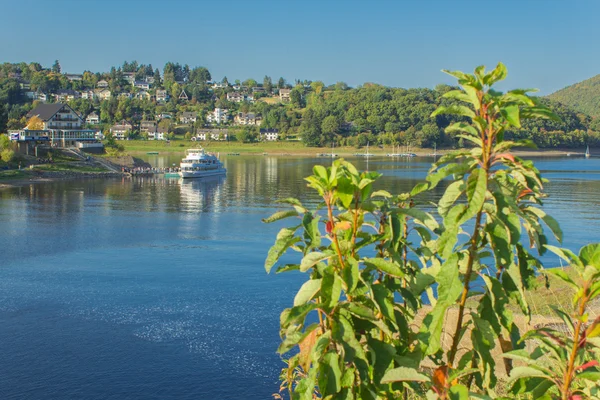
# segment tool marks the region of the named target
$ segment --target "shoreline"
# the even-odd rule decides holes
[[[85,179],[114,178],[127,176],[127,174],[119,172],[113,172],[108,170],[104,172],[58,171],[54,172],[48,171],[39,171],[21,170],[24,174],[29,175],[23,177],[0,179],[0,190],[26,186],[27,185],[62,181],[62,180]],[[251,156],[288,156],[309,157],[314,158],[321,154],[325,155],[319,158],[327,159],[331,158],[328,153],[324,153],[325,148],[270,148],[271,152],[250,151],[244,152],[236,152],[236,155]],[[521,157],[565,157],[569,155],[574,158],[585,157],[583,152],[572,151],[569,149],[542,149],[538,150],[524,149],[522,150],[516,150],[512,153]],[[357,155],[357,149],[340,149],[340,151],[335,153],[338,158],[363,158]],[[430,149],[418,149],[413,152],[419,157],[426,157],[433,159]],[[372,153],[373,157],[382,158],[387,158],[385,150],[378,149]],[[176,147],[165,153],[172,155],[181,152],[185,152],[186,148],[182,148]],[[128,154],[139,156],[146,153],[146,151],[138,150],[127,151]],[[455,149],[440,150],[437,154],[438,157],[451,152]],[[216,149],[207,147],[207,150],[216,152],[222,148]],[[394,161],[400,157],[393,157]]]
[[[244,144],[233,142],[193,142],[179,143],[175,141],[168,144],[164,142],[147,142],[134,141],[130,142],[124,141],[123,146],[126,153],[133,156],[149,155],[146,153],[158,153],[158,155],[184,154],[186,150],[190,148],[201,147],[210,152],[225,155],[238,155],[301,156],[330,158],[331,151],[339,157],[353,157],[357,155],[366,153],[366,147],[358,149],[353,147],[338,147],[333,149],[324,147],[306,147],[298,142],[267,142]],[[584,157],[585,148],[577,149],[562,148],[542,149],[521,148],[513,151],[515,155],[523,157],[548,156],[563,156]],[[383,148],[375,147],[369,148],[369,154],[378,157],[386,157],[388,153],[400,152],[387,146]],[[432,157],[433,149],[425,148],[415,148],[408,151],[422,157]],[[437,149],[437,156],[443,155],[458,149]]]

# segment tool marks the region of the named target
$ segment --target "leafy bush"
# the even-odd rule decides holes
[[[514,320],[513,307],[530,317],[530,309],[524,294],[543,267],[537,257],[548,249],[548,229],[560,242],[563,236],[556,221],[542,210],[543,180],[533,164],[510,153],[514,146],[531,146],[530,141],[504,141],[504,131],[520,128],[522,118],[557,118],[553,113],[524,90],[514,90],[503,94],[490,87],[506,77],[506,68],[501,63],[489,73],[479,66],[472,75],[451,71],[463,90],[448,90],[443,97],[465,103],[440,106],[432,115],[453,114],[468,122],[455,122],[445,130],[474,146],[445,156],[432,166],[426,181],[416,186],[410,193],[396,195],[372,189],[380,174],[376,172],[361,172],[344,160],[336,160],[331,167],[316,166],[306,182],[324,201],[312,211],[295,198],[281,200],[292,209],[275,213],[265,223],[296,217],[295,225],[281,229],[264,263],[267,273],[276,267],[277,272],[300,271],[309,276],[294,298],[293,306],[283,311],[280,318],[282,342],[277,351],[286,355],[297,347],[300,351],[290,356],[281,377],[283,390],[293,399],[331,398],[340,399],[365,399],[421,397],[444,399],[497,398],[497,370],[503,368],[513,384],[511,393],[517,395],[534,388],[539,396],[561,396],[564,400],[580,393],[571,387],[576,373],[582,379],[598,379],[597,364],[582,364],[596,343],[589,339],[582,345],[581,339],[600,334],[599,319],[585,328],[585,305],[600,292],[600,251],[582,250],[579,259],[566,250],[552,249],[580,266],[585,281],[579,295],[580,306],[572,319],[573,335],[561,339],[570,352],[557,350],[542,330],[522,336]],[[420,194],[435,189],[446,179],[447,186],[432,215],[421,208]],[[565,368],[538,370],[537,360],[542,354],[554,359]],[[278,261],[290,249],[303,255],[298,263],[280,265]],[[527,339],[535,337],[545,343],[531,354],[524,350]],[[499,366],[491,353],[498,349],[507,357]],[[513,359],[529,361],[532,366],[512,368]],[[455,314],[452,328],[444,329],[449,310]],[[597,386],[585,386],[586,395],[597,395]],[[521,243],[522,236],[528,237],[529,245]]]

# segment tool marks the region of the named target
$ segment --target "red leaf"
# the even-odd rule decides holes
[[[331,233],[333,228],[333,223],[331,221],[327,221],[326,226],[326,231],[327,233]]]
[[[599,362],[595,360],[594,360],[586,363],[577,368],[577,372],[578,370],[580,372],[592,367],[600,365],[599,364]]]

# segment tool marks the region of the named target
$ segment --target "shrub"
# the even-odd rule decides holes
[[[287,391],[292,399],[332,398],[349,399],[407,398],[410,394],[420,398],[459,399],[497,397],[496,361],[491,351],[498,348],[507,357],[501,364],[511,379],[513,395],[532,390],[540,397],[556,395],[564,399],[574,399],[580,389],[572,385],[575,376],[588,383],[586,395],[598,395],[593,382],[600,373],[595,362],[585,363],[600,334],[600,318],[586,327],[585,307],[600,289],[600,244],[584,251],[578,258],[565,250],[551,248],[573,263],[581,265],[583,284],[577,313],[564,319],[574,325],[573,334],[549,345],[549,329],[523,336],[514,322],[513,307],[530,317],[530,310],[524,295],[543,266],[537,257],[548,249],[547,230],[561,242],[563,236],[556,221],[542,210],[543,180],[533,164],[510,153],[512,148],[533,145],[527,141],[504,141],[504,132],[509,128],[519,128],[523,118],[556,118],[554,114],[523,90],[513,90],[503,94],[490,88],[506,76],[506,68],[501,64],[487,74],[482,66],[471,75],[460,72],[447,72],[457,78],[462,90],[449,90],[443,97],[458,100],[466,105],[441,106],[431,115],[454,114],[472,121],[456,123],[445,129],[473,146],[442,157],[430,170],[426,182],[417,185],[410,193],[394,195],[382,190],[374,191],[372,186],[381,175],[375,172],[361,172],[344,160],[336,160],[331,167],[315,166],[313,175],[306,178],[309,187],[318,192],[323,202],[312,211],[295,198],[281,200],[292,209],[275,213],[265,223],[296,217],[294,225],[280,230],[264,264],[268,273],[274,266],[278,272],[299,271],[307,274],[307,279],[294,298],[293,306],[283,311],[280,318],[282,343],[277,351],[285,355],[298,346],[299,351],[287,360],[288,366],[282,372],[282,391]],[[447,186],[433,213],[424,212],[421,194],[436,189],[444,179]],[[277,262],[289,249],[301,253],[300,262],[282,265]],[[523,351],[525,340],[535,336],[545,344],[532,354]],[[564,368],[540,369],[539,356],[552,356]],[[456,316],[453,326],[446,333],[448,344],[443,346],[444,323],[451,307]],[[531,366],[513,368],[513,359],[527,360]],[[521,243],[522,235],[529,239],[529,245]]]

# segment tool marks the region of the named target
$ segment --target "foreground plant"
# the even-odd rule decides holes
[[[549,246],[547,247],[569,263],[575,273],[575,279],[561,269],[551,269],[546,272],[554,275],[571,287],[575,293],[573,297],[573,312],[570,314],[555,307],[554,312],[564,323],[561,329],[546,327],[528,332],[522,339],[535,344],[534,351],[519,350],[504,354],[507,358],[523,362],[527,365],[514,368],[511,378],[514,382],[512,389],[514,394],[527,393],[531,394],[537,399],[551,399],[559,396],[562,400],[600,398],[600,371],[599,367],[600,353],[600,315],[590,321],[590,305],[596,299],[600,298],[600,244],[591,244],[582,248],[578,256],[568,250]]]
[[[265,223],[295,216],[297,223],[280,231],[265,263],[268,273],[289,249],[302,253],[301,262],[277,266],[277,272],[299,270],[309,277],[297,293],[292,307],[281,312],[281,353],[286,354],[296,347],[300,350],[290,357],[282,376],[282,386],[293,399],[332,398],[353,399],[406,398],[412,394],[442,399],[465,399],[478,393],[496,397],[496,365],[492,352],[498,345],[502,354],[522,347],[521,337],[509,305],[513,304],[529,317],[530,311],[524,295],[541,264],[531,249],[542,255],[548,242],[543,225],[547,225],[560,242],[562,234],[556,221],[542,211],[543,180],[532,162],[523,160],[509,152],[516,146],[533,146],[528,142],[503,141],[506,129],[520,127],[522,118],[557,118],[527,94],[528,90],[514,90],[504,94],[491,89],[492,85],[506,77],[506,68],[501,64],[487,74],[482,66],[472,75],[452,71],[462,89],[445,93],[457,104],[439,108],[432,115],[447,113],[464,117],[465,121],[450,125],[446,130],[471,143],[474,147],[445,156],[432,166],[426,182],[418,185],[409,193],[395,196],[385,191],[372,191],[373,184],[380,175],[374,172],[360,172],[350,163],[339,159],[328,168],[316,165],[307,181],[324,201],[316,210],[309,210],[296,199],[282,200],[293,209],[273,214]],[[437,205],[435,217],[419,207],[420,196],[443,183],[446,188]],[[445,328],[449,307],[455,315],[451,329]],[[508,374],[512,367],[508,358],[503,367]],[[441,343],[444,330],[449,339],[447,346]],[[528,238],[528,247],[521,243],[522,235]]]

